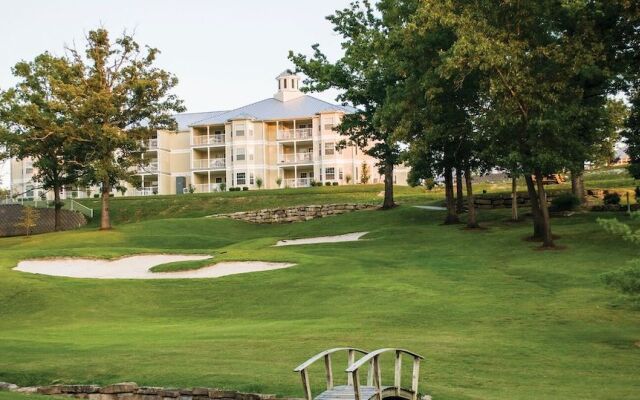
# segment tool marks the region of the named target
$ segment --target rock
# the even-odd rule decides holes
[[[37,393],[45,395],[52,395],[61,394],[62,392],[62,385],[52,385],[50,386],[44,386],[37,388]]]
[[[86,394],[99,393],[100,389],[100,386],[94,385],[61,385],[61,393],[76,394],[84,393]]]
[[[134,382],[124,382],[122,383],[118,383],[106,386],[100,389],[100,393],[105,394],[131,393],[135,392],[138,388],[138,385]]]
[[[235,399],[236,397],[237,392],[231,391],[219,390],[215,389],[211,389],[208,393],[209,398],[214,399]]]
[[[16,385],[11,383],[5,382],[0,382],[0,390],[5,390],[14,391],[18,389],[19,387]]]
[[[14,392],[26,394],[31,394],[38,393],[38,387],[18,387],[18,388],[14,390]]]
[[[159,387],[140,387],[136,390],[135,394],[148,395],[157,395],[160,391],[164,390],[163,388]]]

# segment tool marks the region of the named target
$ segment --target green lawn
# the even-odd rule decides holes
[[[530,223],[504,223],[510,210],[481,212],[481,220],[487,231],[466,231],[460,226],[442,226],[443,213],[417,209],[406,205],[422,198],[424,204],[434,198],[406,188],[405,205],[391,211],[366,211],[297,224],[256,226],[236,221],[204,218],[156,219],[120,225],[112,232],[99,232],[90,227],[79,231],[0,240],[0,380],[24,385],[56,382],[105,384],[125,380],[147,385],[187,387],[198,385],[298,396],[303,395],[293,368],[315,352],[334,346],[353,345],[369,349],[388,346],[409,348],[426,356],[421,375],[421,388],[438,399],[517,399],[568,398],[632,399],[640,392],[640,347],[640,314],[618,302],[616,294],[602,286],[598,276],[638,255],[635,248],[604,233],[595,222],[596,215],[584,214],[552,221],[564,250],[543,252],[521,239],[530,233]],[[296,268],[202,280],[143,281],[70,279],[33,275],[10,271],[21,258],[65,255],[107,257],[145,252],[211,253],[219,260],[272,260],[297,262]],[[370,230],[363,242],[270,248],[279,239],[344,233]],[[324,380],[320,368],[311,376],[318,390]],[[307,202],[318,203],[321,196],[307,196]],[[149,207],[161,208],[154,198]],[[276,203],[269,193],[266,204]]]

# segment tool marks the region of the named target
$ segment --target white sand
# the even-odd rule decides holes
[[[345,242],[357,241],[363,236],[369,232],[356,232],[354,233],[345,234],[341,235],[317,237],[300,239],[288,240],[282,240],[277,242],[276,246],[304,245],[307,244],[330,243]]]
[[[70,258],[31,260],[21,261],[15,269],[17,271],[56,276],[79,278],[110,279],[176,279],[199,278],[210,278],[243,273],[272,270],[290,267],[296,264],[251,261],[243,262],[223,262],[196,270],[158,273],[154,273],[148,270],[155,266],[173,262],[211,259],[211,256],[188,255],[138,255],[118,259],[113,261],[92,259]]]
[[[446,207],[432,206],[415,206],[413,207],[423,209],[427,210],[440,211],[445,211],[447,210]]]

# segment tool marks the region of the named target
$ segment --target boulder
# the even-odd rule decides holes
[[[105,394],[133,393],[138,389],[138,385],[134,382],[125,382],[121,383],[117,383],[100,388],[100,393]]]

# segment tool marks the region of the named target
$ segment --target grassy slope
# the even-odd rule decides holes
[[[0,379],[27,385],[55,381],[105,384],[129,379],[145,385],[178,386],[205,385],[301,396],[298,379],[291,369],[317,351],[344,343],[370,349],[386,346],[407,347],[428,357],[422,371],[422,388],[439,399],[635,398],[640,390],[640,349],[633,344],[640,340],[639,312],[609,305],[616,295],[605,289],[597,276],[637,255],[635,248],[603,233],[591,214],[553,220],[563,251],[541,252],[520,239],[530,232],[530,223],[512,224],[503,222],[509,210],[480,213],[488,232],[467,232],[459,226],[440,226],[443,214],[404,206],[389,212],[367,211],[291,225],[257,226],[229,220],[205,219],[167,219],[122,225],[112,232],[85,230],[25,238],[0,238]],[[218,254],[217,259],[247,259],[293,261],[299,265],[290,269],[204,280],[142,281],[77,280],[16,273],[10,270],[20,259],[39,256],[70,255],[112,256],[157,251]],[[364,242],[270,248],[279,239],[352,232],[371,231]],[[323,379],[318,369],[312,377],[318,389]]]

